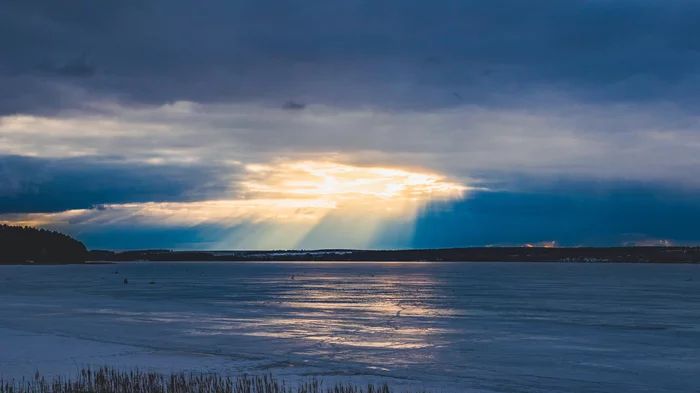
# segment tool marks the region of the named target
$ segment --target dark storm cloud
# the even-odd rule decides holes
[[[74,77],[91,77],[97,72],[96,68],[84,58],[82,58],[63,64],[42,64],[37,71],[53,76]]]
[[[105,204],[132,203],[141,202],[189,201],[209,197],[214,197],[223,193],[224,188],[216,171],[212,168],[137,164],[103,158],[93,158],[50,159],[16,156],[0,156],[0,214],[11,213],[55,212],[96,207]]]
[[[677,245],[700,243],[700,227],[696,224],[700,218],[700,195],[698,191],[682,191],[652,187],[642,184],[621,184],[605,182],[572,182],[566,187],[555,190],[549,187],[537,189],[532,188],[527,192],[494,192],[476,193],[466,200],[454,203],[436,203],[426,209],[416,221],[416,229],[411,246],[419,248],[432,247],[453,247],[495,245],[510,246],[554,241],[561,246],[616,246],[628,244],[659,245],[665,240]]]
[[[554,92],[566,94],[578,100],[633,101],[667,101],[690,106],[699,98],[700,26],[696,22],[700,9],[698,1],[608,0],[461,0],[308,1],[294,2],[263,0],[214,0],[196,3],[182,0],[73,1],[31,0],[0,0],[0,113],[34,112],[84,104],[87,96],[115,98],[129,104],[158,104],[180,100],[203,102],[261,101],[279,108],[290,96],[303,98],[305,102],[344,106],[373,105],[388,108],[431,108],[472,103],[498,105],[517,103],[525,96]],[[65,85],[87,89],[88,95],[66,96]],[[77,62],[85,53],[91,63]],[[43,67],[53,72],[33,73]]]
[[[288,110],[302,110],[306,108],[306,105],[302,103],[291,100],[285,103],[282,107],[283,109]]]

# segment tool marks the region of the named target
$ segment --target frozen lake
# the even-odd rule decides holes
[[[385,381],[398,386],[428,387],[436,391],[523,392],[697,392],[700,387],[700,265],[517,264],[473,263],[129,263],[112,265],[76,266],[0,266],[0,376],[7,378],[33,374],[37,369],[46,374],[69,374],[85,364],[149,367],[164,371],[197,370],[234,374],[270,372],[286,379],[318,377],[324,380]]]

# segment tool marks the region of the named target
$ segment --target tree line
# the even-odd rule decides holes
[[[84,263],[87,257],[87,248],[83,243],[63,233],[30,227],[0,225],[0,263],[54,263],[58,264],[73,263]]]
[[[386,250],[322,250],[305,252],[301,251],[240,251],[223,253],[200,251],[142,250],[120,252],[98,250],[90,251],[89,259],[93,261],[276,261],[419,261],[450,262],[538,262],[615,263],[700,263],[700,247],[602,247],[556,248],[502,247],[474,247],[470,248]]]

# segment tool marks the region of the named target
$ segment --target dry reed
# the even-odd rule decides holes
[[[81,370],[78,377],[74,379],[56,378],[48,381],[37,372],[34,378],[24,378],[20,380],[4,381],[0,380],[0,393],[392,393],[387,385],[375,385],[359,386],[336,384],[325,388],[317,379],[292,386],[269,375],[259,376],[250,376],[246,375],[236,378],[226,377],[215,374],[191,373],[180,373],[168,375],[154,372],[146,372],[138,370],[121,371],[107,366],[94,370],[88,368]]]

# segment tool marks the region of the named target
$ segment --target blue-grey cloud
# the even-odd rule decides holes
[[[107,204],[146,202],[160,202],[189,201],[214,198],[223,194],[227,185],[215,168],[191,166],[163,165],[151,165],[125,162],[117,159],[88,157],[61,159],[52,159],[17,156],[0,156],[0,214],[19,213],[57,212],[74,209],[85,209]]]
[[[432,0],[322,1],[212,0],[196,4],[183,0],[0,0],[0,140],[4,156],[0,157],[0,213],[52,212],[93,207],[90,213],[60,221],[66,231],[81,231],[91,246],[128,245],[170,247],[225,236],[210,228],[149,228],[138,212],[116,208],[100,212],[100,205],[149,202],[203,201],[231,196],[236,169],[250,163],[272,163],[278,158],[330,160],[360,165],[398,167],[437,172],[469,185],[482,185],[493,190],[460,203],[434,206],[418,219],[416,240],[408,245],[389,228],[376,239],[383,246],[449,246],[557,241],[564,243],[611,244],[657,238],[692,242],[700,239],[691,223],[699,217],[693,190],[697,190],[700,51],[697,1],[615,0]],[[309,235],[323,234],[340,225],[332,220]],[[254,231],[257,223],[229,229],[225,233]],[[110,226],[94,226],[91,218],[107,215]],[[3,117],[8,114],[39,114],[47,117]],[[643,185],[620,183],[627,178]]]
[[[462,201],[435,203],[424,210],[413,224],[400,221],[384,223],[364,248],[430,248],[496,245],[509,246],[554,242],[561,246],[578,246],[661,245],[663,240],[678,245],[700,243],[700,228],[696,225],[700,218],[700,194],[696,191],[681,191],[631,183],[617,185],[607,182],[572,182],[566,187],[551,188],[542,187],[516,192],[479,192]],[[269,222],[249,223],[234,226],[208,225],[181,227],[136,224],[127,219],[108,226],[72,225],[61,224],[50,228],[66,231],[86,242],[89,248],[111,248],[128,249],[151,248],[188,249],[216,249],[255,248],[253,243],[242,244],[234,241],[259,232],[268,234],[271,227]],[[306,248],[351,247],[355,244],[341,238],[354,236],[350,227],[319,225],[300,246]],[[397,236],[397,232],[404,232],[413,227],[413,237]]]
[[[416,1],[396,0],[331,2],[316,0],[292,3],[268,0],[213,0],[199,5],[183,0],[73,1],[60,3],[48,0],[0,0],[0,48],[1,112],[35,112],[85,104],[88,96],[107,97],[135,105],[188,100],[199,102],[244,101],[267,102],[278,108],[290,97],[302,97],[305,102],[347,106],[371,105],[387,108],[430,108],[473,103],[488,105],[523,105],[523,98],[562,93],[577,100],[631,102],[667,101],[691,108],[700,96],[700,44],[695,38],[700,32],[696,19],[700,9],[697,1],[512,0]],[[76,96],[66,93],[66,86],[82,89],[84,94]]]
[[[415,247],[452,247],[494,245],[519,245],[553,241],[562,246],[617,246],[625,244],[651,244],[666,240],[673,244],[697,244],[700,240],[700,229],[696,224],[700,218],[700,194],[696,191],[684,191],[641,184],[615,184],[608,182],[570,182],[566,185],[540,187],[518,192],[491,192],[474,194],[472,198],[460,202],[435,204],[426,209],[416,222],[416,230],[411,245]]]
[[[91,249],[125,250],[148,249],[177,249],[182,250],[203,249],[212,250],[217,249],[218,245],[213,239],[219,239],[229,234],[232,229],[212,226],[177,227],[179,228],[166,227],[133,226],[127,224],[121,225],[114,225],[107,227],[56,227],[79,238]]]
[[[285,103],[282,107],[283,109],[288,110],[301,110],[305,109],[306,105],[302,103],[296,101],[290,100]]]

